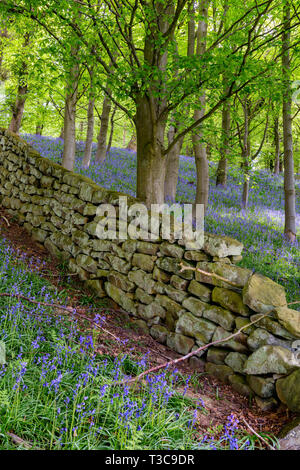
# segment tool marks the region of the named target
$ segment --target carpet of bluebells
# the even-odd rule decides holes
[[[0,292],[23,295],[38,302],[36,305],[18,298],[0,296],[0,450],[21,449],[29,445],[33,449],[94,449],[133,450],[208,449],[252,450],[258,445],[259,441],[240,430],[236,416],[230,415],[224,424],[208,430],[206,435],[200,434],[197,428],[198,413],[206,413],[205,404],[201,398],[197,401],[190,398],[187,393],[191,378],[182,376],[179,372],[163,370],[160,374],[146,376],[142,387],[129,386],[126,380],[147,368],[147,355],[134,361],[127,355],[121,355],[116,358],[95,353],[96,337],[92,328],[84,329],[73,316],[64,316],[52,306],[43,306],[41,302],[50,304],[64,301],[49,282],[39,276],[35,264],[27,262],[2,239],[0,243]],[[99,325],[105,321],[105,311],[94,318]],[[12,433],[23,441],[16,445],[11,438]],[[184,385],[184,393],[176,393],[177,384]],[[125,384],[120,387],[119,382],[125,380]]]
[[[256,270],[285,286],[289,302],[299,300],[300,284],[300,249],[299,240],[293,247],[283,238],[284,211],[283,177],[273,175],[266,171],[252,171],[250,182],[249,206],[247,211],[241,209],[242,175],[241,170],[236,167],[230,169],[227,189],[220,189],[215,187],[215,179],[216,165],[210,161],[211,183],[208,208],[205,220],[205,227],[208,232],[234,237],[244,243],[244,258],[240,265]],[[84,142],[78,142],[75,171],[87,176],[103,187],[135,195],[136,179],[136,156],[134,152],[113,148],[107,158],[104,164],[96,164],[93,160],[89,169],[82,169],[81,164],[84,147]],[[192,158],[180,156],[180,169],[177,196],[177,202],[186,203],[194,201],[196,186],[195,164]],[[63,143],[61,139],[29,135],[23,137],[45,157],[61,163]],[[297,213],[298,241],[300,236],[300,180],[296,181],[297,202]],[[300,309],[300,303],[293,307]]]

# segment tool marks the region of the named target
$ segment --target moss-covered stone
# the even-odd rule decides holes
[[[135,289],[135,284],[132,282],[128,280],[127,276],[124,275],[119,272],[115,271],[111,271],[108,277],[108,281],[116,286],[126,292],[133,292]]]
[[[283,403],[287,405],[290,410],[295,412],[300,413],[300,368],[299,368],[293,372],[289,375],[287,377],[281,378],[276,382],[276,388],[277,394],[279,398]]]
[[[221,287],[232,289],[236,288],[237,289],[242,288],[246,284],[248,279],[252,273],[249,269],[243,268],[230,264],[219,262],[214,263],[204,262],[198,262],[195,277],[197,281],[202,282],[216,286]],[[200,271],[208,272],[213,275],[207,275]],[[229,281],[229,283],[219,278],[220,277]],[[233,287],[230,283],[234,283]]]
[[[211,298],[211,289],[195,280],[193,280],[189,283],[188,290],[189,292],[199,298],[201,301],[206,302],[210,302]]]
[[[194,340],[181,334],[169,332],[167,336],[167,346],[180,354],[185,355],[189,353],[194,345]]]
[[[97,296],[101,298],[106,297],[106,293],[103,286],[103,282],[101,280],[91,279],[86,281],[86,286],[92,290]]]
[[[178,303],[182,303],[185,298],[186,298],[188,294],[185,292],[181,290],[176,289],[168,284],[164,286],[164,291],[168,297]]]
[[[92,198],[94,190],[94,185],[90,184],[86,182],[80,182],[80,187],[79,198],[83,200],[88,202],[92,202]]]
[[[300,338],[300,312],[289,308],[287,307],[280,307],[275,310],[275,312],[276,316],[280,324],[295,337]]]
[[[97,271],[97,264],[93,258],[84,254],[79,254],[76,258],[76,263],[80,266],[87,271],[91,273],[96,273]]]
[[[209,304],[205,310],[204,310],[202,314],[203,318],[205,318],[214,322],[221,326],[226,330],[231,331],[233,328],[235,324],[235,316],[228,310],[226,310],[221,307],[214,305],[209,306]]]
[[[138,315],[142,318],[147,321],[155,317],[159,317],[163,319],[165,318],[165,310],[155,299],[154,301],[147,305],[142,305],[141,303],[138,307]]]
[[[182,258],[184,253],[184,249],[178,245],[166,242],[164,242],[160,244],[160,250],[161,254],[166,256],[180,259]]]
[[[239,373],[243,373],[245,361],[248,359],[247,355],[236,352],[231,352],[226,356],[225,363],[225,364],[231,367],[235,372]]]
[[[205,370],[208,374],[213,376],[217,378],[224,383],[228,384],[229,382],[229,376],[233,375],[233,371],[229,366],[223,365],[218,365],[211,362],[207,362],[205,366]]]
[[[278,409],[278,402],[274,397],[266,398],[262,398],[258,396],[255,396],[255,401],[258,407],[264,412],[269,412],[275,410],[277,407]]]
[[[255,375],[270,374],[287,374],[300,367],[300,362],[292,352],[280,346],[271,346],[267,345],[261,347],[250,355],[245,364],[244,371],[247,374]]]
[[[192,337],[198,340],[204,344],[210,342],[216,328],[215,324],[207,320],[200,318],[195,317],[195,316],[188,312],[181,314],[176,324],[176,332]]]
[[[250,310],[243,302],[242,296],[238,293],[226,288],[215,287],[212,292],[212,301],[219,304],[223,307],[232,311],[246,317],[250,315]]]
[[[274,309],[272,308],[282,307],[286,307],[286,300],[285,291],[283,287],[270,279],[260,274],[254,273],[248,280],[246,284],[243,289],[243,302],[247,305],[253,310],[259,313],[268,313]]]
[[[132,265],[144,270],[144,271],[151,272],[153,271],[155,258],[152,257],[152,256],[140,253],[134,253],[132,259]]]
[[[209,259],[208,255],[201,251],[192,251],[188,250],[190,251],[185,251],[184,256],[185,259],[189,261],[209,261]]]
[[[145,291],[149,294],[153,294],[156,293],[155,287],[156,285],[155,281],[152,279],[151,275],[142,270],[137,270],[133,271],[129,271],[128,276],[129,280],[133,282],[139,287]]]
[[[156,280],[164,283],[168,283],[170,280],[171,276],[170,274],[163,271],[156,266],[155,265],[153,272],[153,278]]]
[[[185,290],[188,284],[188,281],[183,279],[180,277],[176,275],[172,275],[170,280],[170,284],[175,288],[181,290]]]
[[[168,329],[162,325],[153,325],[150,330],[150,334],[154,339],[160,343],[165,344],[167,339],[168,331]]]
[[[250,319],[243,317],[236,317],[235,320],[236,329],[239,330],[242,328],[244,328],[243,330],[242,331],[243,333],[248,335],[252,333],[255,329],[255,325],[252,325],[248,327],[245,326],[249,325],[250,323]]]
[[[263,377],[252,375],[248,375],[247,377],[247,381],[252,390],[254,391],[256,395],[258,395],[263,398],[269,398],[275,395],[275,380],[271,377]]]
[[[253,392],[247,383],[245,377],[239,374],[233,374],[228,377],[229,384],[233,387],[232,388],[235,390],[239,393],[245,396],[249,397],[253,395]]]
[[[243,249],[243,244],[234,239],[227,237],[212,234],[204,233],[204,246],[203,248],[205,252],[212,256],[217,256],[223,258],[229,256],[240,256]]]
[[[134,301],[128,297],[124,291],[109,282],[105,282],[105,290],[108,296],[110,297],[127,312],[131,313],[136,316],[137,316],[137,310]]]
[[[154,298],[142,289],[138,287],[135,292],[135,299],[147,305],[154,301]]]
[[[172,313],[176,318],[182,309],[182,306],[176,302],[165,295],[157,294],[156,299],[157,302],[161,305],[168,311]]]
[[[136,251],[148,255],[156,255],[159,249],[159,245],[154,243],[142,241],[137,241],[136,244]]]
[[[192,266],[183,260],[178,259],[169,257],[161,257],[157,259],[156,263],[159,268],[165,271],[176,274],[180,277],[190,280],[194,278],[194,272],[191,270],[183,270],[181,269],[185,267],[189,268]]]
[[[40,243],[43,243],[48,235],[48,232],[39,228],[33,228],[31,233],[32,239]]]
[[[290,333],[278,323],[275,319],[268,317],[264,317],[260,314],[257,314],[250,317],[251,321],[255,321],[261,317],[261,320],[256,323],[256,326],[265,329],[271,333],[279,337],[286,339],[290,339],[290,340],[294,338],[292,334]]]
[[[289,341],[283,340],[273,335],[265,329],[259,328],[253,328],[253,330],[247,339],[247,343],[250,350],[253,351],[261,347],[261,346],[268,345],[281,346],[288,349],[291,349],[291,344]]]
[[[130,263],[129,263],[125,260],[116,256],[109,254],[106,257],[106,259],[110,264],[113,270],[117,271],[121,273],[126,274],[128,273],[131,267]]]
[[[207,361],[219,365],[223,365],[225,360],[225,359],[229,353],[229,351],[221,348],[214,347],[210,347],[208,350],[207,355]]]
[[[218,347],[231,349],[231,350],[242,353],[247,353],[248,349],[246,344],[247,336],[242,333],[241,333],[235,337],[228,340],[225,338],[227,338],[232,334],[221,327],[217,327],[215,331],[214,335],[212,339],[213,341],[217,341],[222,340],[218,345]]]
[[[198,317],[201,317],[203,313],[207,307],[207,304],[198,299],[197,299],[193,297],[189,297],[183,301],[182,306]]]
[[[79,230],[75,230],[72,234],[72,238],[74,242],[75,243],[81,247],[86,246],[88,246],[90,240],[88,235],[83,231]]]

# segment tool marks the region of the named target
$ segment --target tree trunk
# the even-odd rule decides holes
[[[109,124],[109,118],[111,107],[111,102],[108,96],[105,94],[103,102],[100,129],[98,137],[98,143],[95,160],[99,163],[103,163],[106,157],[107,143],[107,136]]]
[[[247,209],[248,207],[249,192],[250,176],[250,146],[249,127],[250,123],[249,122],[249,112],[248,97],[246,97],[243,105],[244,117],[244,134],[243,138],[242,159],[242,167],[244,171],[244,179],[242,197],[241,204],[243,209]]]
[[[200,126],[200,128],[197,133],[193,134],[192,139],[195,158],[197,178],[197,182],[195,204],[203,204],[205,209],[208,203],[209,183],[209,170],[205,144],[203,141],[203,133]],[[198,22],[197,39],[197,49],[196,54],[199,56],[203,55],[206,49],[207,27],[208,8],[207,4],[207,0],[202,0],[199,9],[202,19]],[[201,118],[205,113],[205,108],[206,96],[204,90],[201,90],[202,94],[199,99],[200,105],[200,109],[196,109],[194,112],[194,119],[195,121]]]
[[[18,90],[16,99],[12,109],[12,116],[8,130],[12,132],[18,134],[20,129],[24,110],[27,92],[28,90],[27,84],[23,85],[25,86],[20,85],[18,86]]]
[[[3,49],[1,45],[0,50],[0,81],[4,81],[8,78],[8,74],[7,70],[4,70],[2,66],[3,58]],[[6,38],[6,40],[9,36],[6,28],[2,29],[4,30],[0,30],[0,46],[2,41],[1,38]]]
[[[164,187],[164,197],[166,202],[175,202],[178,179],[179,169],[179,157],[183,141],[183,137],[175,144],[167,155],[166,162],[165,184]],[[168,140],[169,144],[173,141],[176,135],[176,130],[174,126],[170,126],[168,134]]]
[[[12,132],[18,134],[20,129],[27,95],[28,89],[27,80],[28,70],[28,66],[25,60],[23,60],[20,67],[19,72],[19,81],[17,94],[15,102],[12,108],[12,116],[9,127],[8,129]],[[29,45],[30,39],[30,33],[26,33],[24,39],[23,48],[25,48]]]
[[[87,130],[85,146],[84,154],[83,158],[82,163],[83,168],[89,168],[92,152],[93,137],[94,127],[94,108],[95,100],[94,96],[93,91],[91,91],[89,99],[88,107],[87,120]]]
[[[67,169],[72,171],[74,167],[75,160],[76,144],[76,126],[75,128],[76,120],[76,108],[78,91],[79,71],[79,65],[77,58],[78,48],[73,48],[72,54],[74,62],[70,70],[69,80],[67,84],[67,89],[65,102],[64,123],[64,145],[62,162],[62,166]]]
[[[280,167],[280,144],[279,125],[279,120],[277,116],[274,120],[274,136],[275,152],[274,169],[274,173],[275,175],[279,175]]]
[[[283,19],[284,29],[282,39],[282,68],[284,88],[283,99],[283,133],[284,155],[284,183],[285,205],[285,222],[284,233],[286,238],[293,243],[296,238],[296,220],[295,197],[294,161],[293,154],[292,116],[292,98],[290,76],[291,71],[290,62],[290,55],[289,51],[290,43],[290,28],[291,24],[290,13],[290,5],[288,1],[285,1],[283,8]]]
[[[40,135],[41,137],[43,129],[44,125],[40,123],[36,125],[36,135]]]
[[[225,188],[227,185],[227,160],[229,152],[230,140],[231,119],[230,106],[230,101],[225,101],[223,105],[222,114],[222,129],[221,136],[220,155],[220,159],[218,165],[216,179],[216,186],[220,186]],[[228,91],[226,83],[224,85],[224,90],[225,94]],[[225,81],[225,77],[223,80]]]
[[[165,120],[153,122],[151,115],[151,106],[150,101],[152,99],[145,96],[140,96],[137,100],[136,126],[137,148],[137,197],[144,201],[148,207],[152,204],[164,204],[164,188],[166,165],[166,157],[163,153],[163,149],[165,126]]]
[[[126,150],[131,150],[136,152],[137,150],[137,140],[136,135],[137,134],[133,133],[126,147]]]
[[[117,110],[117,106],[115,106],[112,113],[110,121],[110,134],[107,147],[107,155],[110,152],[112,144],[113,137],[114,131],[114,118]]]
[[[164,150],[164,139],[166,122],[168,118],[166,93],[165,86],[166,81],[165,77],[167,65],[167,43],[162,45],[162,40],[167,33],[173,20],[174,10],[174,6],[173,2],[153,2],[156,16],[156,20],[150,22],[144,42],[144,63],[150,70],[155,67],[157,74],[152,74],[147,83],[146,89],[141,92],[137,92],[135,98],[136,110],[135,121],[137,141],[137,197],[142,199],[147,205],[164,203],[164,188],[166,164],[166,154]]]

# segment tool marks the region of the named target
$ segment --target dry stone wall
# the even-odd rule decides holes
[[[165,344],[180,354],[186,354],[211,341],[225,340],[189,359],[196,369],[205,367],[207,373],[214,375],[244,395],[253,396],[260,407],[265,410],[273,409],[281,401],[294,411],[300,412],[300,367],[297,351],[300,335],[300,313],[287,307],[284,288],[268,278],[236,265],[241,258],[243,244],[230,238],[206,234],[203,250],[188,250],[183,240],[171,242],[164,240],[154,242],[142,240],[100,240],[95,233],[99,218],[96,214],[98,205],[103,202],[118,205],[119,193],[102,188],[89,179],[73,173],[42,157],[21,139],[5,130],[0,130],[0,195],[2,205],[18,218],[34,239],[45,246],[51,254],[68,261],[70,271],[78,274],[82,281],[100,296],[107,295],[134,317],[135,321],[157,341]],[[229,334],[247,326],[237,337],[227,340]],[[128,205],[137,201],[128,196]],[[246,326],[253,320],[260,320],[254,325]],[[269,317],[260,319],[267,312]]]

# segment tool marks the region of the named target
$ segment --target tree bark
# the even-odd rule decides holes
[[[98,142],[95,160],[99,163],[103,163],[105,161],[107,148],[107,136],[109,125],[109,119],[111,108],[111,101],[107,95],[105,94],[103,102],[100,129],[98,137]]]
[[[1,81],[5,81],[7,79],[8,75],[7,70],[4,70],[2,66],[3,58],[3,49],[1,45],[0,50],[0,79]],[[1,38],[3,38],[7,39],[9,36],[6,28],[2,29],[4,30],[0,30],[0,45],[2,41]]]
[[[40,123],[36,125],[36,130],[35,134],[41,136],[42,134],[43,129],[44,125]]]
[[[203,204],[205,209],[208,203],[209,183],[209,170],[205,144],[203,141],[203,133],[201,127],[192,137],[193,146],[195,158],[197,178],[197,182],[195,204]],[[196,54],[199,56],[203,55],[206,49],[207,28],[208,6],[207,0],[203,0],[200,4],[199,9],[202,19],[198,22],[197,39],[197,47]],[[206,99],[205,90],[200,90],[202,94],[199,99],[200,109],[196,109],[194,112],[194,119],[195,121],[201,118],[205,113],[205,107]]]
[[[279,175],[280,169],[280,143],[279,124],[279,118],[277,117],[275,117],[274,122],[274,136],[275,152],[274,169],[274,173],[275,175]]]
[[[88,106],[87,119],[87,130],[85,146],[84,154],[83,158],[82,163],[83,168],[88,168],[90,164],[92,152],[93,137],[94,129],[94,109],[95,99],[93,90],[91,89]]]
[[[21,125],[24,110],[28,89],[27,84],[23,85],[25,86],[19,85],[18,87],[17,96],[14,104],[12,108],[12,116],[9,127],[9,131],[19,134],[19,132]]]
[[[225,188],[227,185],[227,160],[229,152],[230,146],[230,136],[231,122],[230,103],[228,100],[224,102],[222,110],[222,127],[221,136],[220,155],[220,159],[218,165],[216,179],[216,186],[220,186]],[[224,92],[227,93],[228,89],[226,84],[226,80],[227,79],[223,78],[224,82]]]
[[[179,169],[179,157],[183,142],[183,137],[175,144],[167,155],[166,162],[165,184],[164,187],[164,197],[166,202],[175,202],[178,179]],[[172,124],[169,129],[168,136],[168,142],[171,143],[175,137],[176,133],[176,129]]]
[[[110,124],[110,134],[107,147],[107,153],[108,155],[111,149],[113,137],[114,131],[114,118],[117,110],[117,106],[115,106],[111,115]]]
[[[8,130],[9,129],[12,132],[19,134],[20,129],[28,90],[27,78],[28,74],[28,66],[26,61],[22,61],[21,67],[19,71],[19,81],[16,99],[12,107],[12,115]],[[23,45],[24,48],[28,46],[30,41],[30,33],[26,33]]]
[[[249,106],[248,97],[246,97],[243,104],[244,118],[244,133],[243,137],[242,158],[242,167],[244,171],[244,180],[243,187],[241,204],[243,209],[247,209],[248,207],[249,192],[250,176],[250,146],[249,127],[250,123],[249,114]]]
[[[67,169],[73,171],[75,161],[76,143],[76,109],[78,92],[79,76],[79,65],[77,56],[78,54],[78,47],[73,47],[72,52],[73,64],[70,69],[69,78],[67,85],[64,116],[64,146],[63,151],[62,166]]]
[[[283,8],[283,21],[284,29],[282,37],[282,70],[284,87],[283,100],[283,135],[284,157],[284,183],[285,205],[285,222],[284,233],[286,238],[293,243],[296,238],[296,220],[295,197],[295,186],[294,169],[293,146],[292,123],[292,98],[290,77],[291,69],[289,48],[290,46],[290,29],[291,23],[290,6],[289,1],[285,1]]]
[[[152,114],[155,98],[149,98],[146,96],[140,96],[136,103],[137,107],[136,120],[137,154],[137,197],[144,201],[148,207],[152,204],[164,204],[164,188],[166,165],[166,157],[163,153],[163,149],[165,126],[164,120],[157,119],[156,122],[152,118]],[[157,116],[157,112],[154,114]]]
[[[131,136],[130,140],[127,145],[126,148],[126,150],[131,150],[136,152],[137,150],[137,138],[135,133],[134,132]]]
[[[136,107],[136,114],[135,119],[137,142],[137,197],[143,200],[147,205],[164,203],[164,188],[166,165],[166,154],[164,151],[164,142],[165,128],[168,115],[166,111],[167,105],[164,74],[166,73],[167,59],[167,46],[162,43],[162,39],[168,31],[174,12],[174,5],[170,2],[153,2],[157,20],[149,24],[144,44],[144,63],[152,70],[158,71],[160,76],[158,78],[156,72],[147,82],[147,86],[145,90],[137,92],[135,99]],[[164,115],[161,113],[164,109]]]

